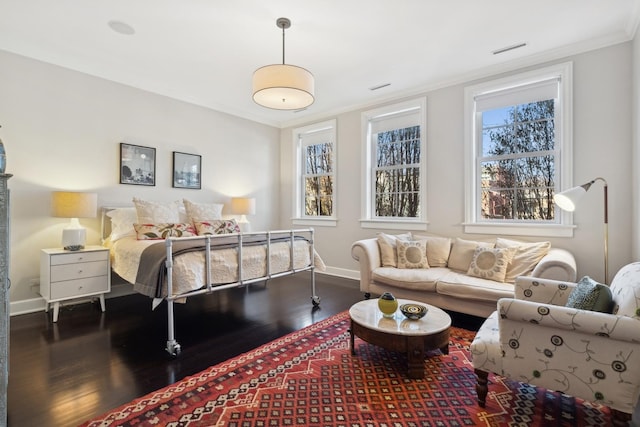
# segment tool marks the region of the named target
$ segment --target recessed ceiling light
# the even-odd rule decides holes
[[[512,50],[524,47],[528,44],[524,42],[518,44],[509,46],[499,49],[495,50],[492,52],[494,55],[506,52]]]
[[[112,20],[108,22],[108,26],[114,31],[120,34],[127,35],[132,35],[135,33],[135,29],[131,26],[128,24],[124,22],[115,20]]]

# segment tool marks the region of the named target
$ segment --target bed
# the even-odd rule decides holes
[[[212,204],[194,204],[185,200],[186,210],[177,203],[172,203],[168,212],[156,211],[149,217],[140,209],[139,199],[134,199],[135,207],[102,207],[102,225],[103,245],[109,248],[111,256],[111,268],[120,277],[132,285],[135,291],[151,298],[152,310],[166,300],[168,336],[165,349],[172,356],[178,356],[182,349],[175,336],[174,303],[185,303],[188,298],[203,295],[211,295],[220,290],[241,286],[303,271],[310,271],[311,302],[315,308],[321,303],[315,288],[315,269],[325,269],[323,261],[314,249],[314,229],[278,230],[242,233],[234,221],[201,217],[219,217],[223,206]]]

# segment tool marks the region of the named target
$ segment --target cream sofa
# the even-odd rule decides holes
[[[576,264],[573,255],[565,249],[551,248],[548,242],[529,243],[499,238],[492,241],[474,241],[457,238],[452,239],[439,236],[406,234],[394,236],[379,233],[378,237],[356,241],[351,248],[352,257],[360,263],[360,289],[367,298],[372,294],[378,295],[390,291],[395,297],[419,301],[445,309],[487,318],[496,308],[496,303],[501,298],[513,298],[515,277],[522,275],[571,282],[576,281]],[[508,261],[504,275],[496,280],[475,267],[482,263],[480,257],[483,252],[488,256],[494,253],[511,255],[503,259],[503,263]],[[416,258],[410,263],[409,248],[419,255],[425,253],[421,261]]]

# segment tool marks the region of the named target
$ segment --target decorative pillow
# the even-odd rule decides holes
[[[188,223],[159,223],[155,224],[151,223],[147,224],[139,224],[137,223],[132,226],[134,226],[138,240],[158,240],[165,239],[169,237],[188,237],[197,236],[196,231],[192,224]]]
[[[221,219],[222,210],[224,205],[223,204],[205,203],[198,203],[192,202],[186,199],[183,199],[183,203],[185,207],[187,216],[192,222],[201,221],[208,221]]]
[[[451,239],[446,237],[431,236],[423,235],[413,235],[413,240],[422,240],[426,241],[426,254],[429,266],[432,267],[446,267],[451,249]]]
[[[156,202],[139,199],[134,197],[133,200],[137,215],[137,223],[142,224],[173,223],[180,223],[179,206],[179,201],[169,202]]]
[[[235,219],[231,219],[229,220],[224,220],[202,221],[195,222],[195,227],[197,231],[197,234],[201,236],[206,235],[215,235],[224,234],[239,233],[241,232],[240,228]]]
[[[460,271],[466,272],[468,271],[472,260],[474,256],[474,252],[477,247],[493,248],[494,244],[486,242],[472,241],[456,238],[453,243],[447,264],[449,268]]]
[[[499,282],[504,282],[508,265],[511,260],[516,249],[514,248],[504,248],[500,249],[496,248],[477,247],[474,252],[467,274],[470,276],[493,280]]]
[[[105,213],[111,220],[111,231],[110,238],[112,242],[116,241],[126,236],[135,236],[136,234],[133,224],[137,222],[137,215],[136,210],[133,206],[128,208],[119,208],[111,210]]]
[[[383,267],[397,267],[397,258],[396,243],[398,239],[405,241],[411,240],[411,234],[409,233],[397,235],[390,235],[383,233],[378,233],[378,243],[380,251],[381,258],[381,262]]]
[[[397,240],[397,253],[398,259],[397,264],[397,268],[404,269],[417,269],[419,268],[424,269],[429,268],[427,257],[427,242],[423,240],[407,241]]]
[[[569,296],[566,307],[606,313],[611,313],[612,305],[612,294],[609,287],[599,283],[592,279],[588,276],[584,276],[578,283]]]
[[[501,238],[497,238],[495,248],[502,248],[515,247],[516,251],[507,269],[505,282],[514,283],[516,277],[530,275],[533,270],[543,257],[547,255],[551,246],[549,241],[529,243]]]

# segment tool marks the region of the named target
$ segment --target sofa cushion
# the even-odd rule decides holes
[[[401,269],[405,268],[414,269],[425,269],[430,268],[427,259],[426,250],[427,246],[425,241],[403,241],[398,239],[396,244],[397,250],[397,267]]]
[[[415,269],[401,269],[389,267],[377,267],[372,272],[372,280],[377,283],[405,289],[430,291],[431,292],[436,292],[436,283],[443,277],[449,274],[449,270],[445,268]]]
[[[576,308],[585,310],[596,311],[610,314],[612,306],[612,295],[608,286],[599,283],[585,275],[577,284],[570,294],[566,303],[566,307]]]
[[[413,240],[425,240],[427,244],[426,253],[427,260],[430,267],[447,267],[447,264],[451,249],[451,239],[446,237],[432,236],[427,235],[413,234]]]
[[[474,252],[472,261],[467,272],[469,276],[494,280],[500,282],[504,282],[508,266],[516,249],[514,248],[495,248],[477,247]]]
[[[391,235],[383,233],[378,233],[377,238],[379,249],[380,249],[381,261],[383,267],[397,267],[397,256],[396,243],[398,239],[407,241],[411,239],[411,235],[410,233],[395,235]]]
[[[475,250],[478,246],[491,248],[495,245],[492,243],[466,240],[458,238],[456,238],[453,243],[449,257],[447,266],[452,269],[467,273],[472,260]]]
[[[463,273],[453,271],[449,271],[449,273],[439,279],[436,288],[436,292],[440,294],[460,298],[488,301],[496,301],[501,298],[514,298],[514,284],[479,278],[471,277]]]
[[[497,237],[495,248],[502,248],[515,247],[516,251],[506,271],[505,281],[513,283],[516,277],[530,275],[535,267],[543,257],[547,255],[552,245],[548,241],[528,243]]]

